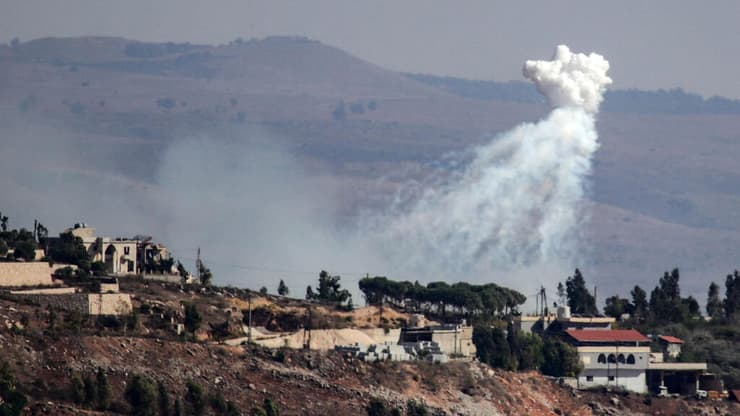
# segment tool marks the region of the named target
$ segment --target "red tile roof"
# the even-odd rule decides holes
[[[577,341],[582,342],[598,342],[602,343],[615,342],[649,342],[649,339],[639,332],[635,330],[565,330],[566,333]]]
[[[668,343],[681,344],[685,343],[684,342],[684,341],[678,338],[671,336],[665,336],[661,335],[660,337],[659,335],[659,339],[664,341]]]
[[[736,401],[740,401],[740,389],[736,389],[734,390],[730,390],[729,395],[730,398],[736,400]]]

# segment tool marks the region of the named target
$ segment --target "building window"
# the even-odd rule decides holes
[[[618,362],[621,364],[624,364],[626,361],[624,354],[619,354],[618,358]]]
[[[605,354],[599,354],[598,359],[597,358],[598,363],[602,363],[602,364],[606,363],[606,358]]]
[[[613,381],[615,380],[615,376],[608,376],[608,381]]]
[[[616,363],[616,356],[613,354],[609,354],[608,358],[608,362],[611,363]]]
[[[126,246],[124,248],[124,253],[125,255],[129,255],[130,253],[130,247]]]
[[[586,379],[587,382],[593,382],[593,376],[587,376]]]
[[[635,364],[635,358],[633,354],[629,354],[629,356],[627,358],[627,364]]]

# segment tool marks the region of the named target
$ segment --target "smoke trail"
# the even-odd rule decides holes
[[[606,74],[610,65],[601,55],[573,54],[565,45],[557,46],[553,61],[527,61],[523,69],[524,76],[533,81],[555,108],[546,118],[536,123],[523,124],[501,135],[488,144],[474,150],[471,162],[424,191],[409,209],[396,209],[386,217],[387,223],[379,227],[386,255],[407,270],[433,270],[461,275],[474,275],[484,271],[520,268],[537,268],[550,263],[567,263],[578,254],[578,226],[583,220],[583,203],[587,177],[591,170],[591,157],[598,147],[594,116],[602,99],[602,93],[611,80]]]

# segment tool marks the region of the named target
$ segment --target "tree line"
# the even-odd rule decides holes
[[[499,286],[493,283],[479,285],[462,282],[451,284],[444,282],[432,282],[424,286],[417,281],[413,283],[406,281],[394,281],[382,276],[371,277],[367,276],[359,281],[359,287],[369,305],[382,306],[386,304],[394,307],[441,316],[445,316],[449,313],[455,316],[474,317],[484,316],[488,317],[499,316],[513,311],[527,299],[524,295],[514,290]]]

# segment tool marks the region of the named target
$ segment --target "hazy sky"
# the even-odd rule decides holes
[[[718,94],[740,98],[740,2],[736,1],[594,1],[529,1],[525,2],[471,1],[361,1],[339,0],[298,1],[108,0],[0,0],[0,40],[7,41],[16,36],[24,40],[46,36],[109,35],[156,41],[188,41],[196,43],[223,43],[238,37],[262,37],[275,34],[304,35],[341,48],[369,61],[391,69],[497,80],[522,79],[520,71],[524,59],[549,56],[557,43],[565,43],[578,51],[596,51],[605,55],[612,64],[612,74],[617,87],[665,88],[678,86],[707,95]]]

